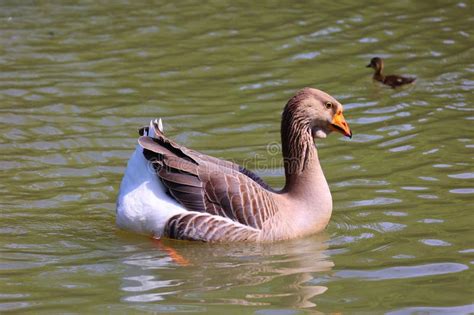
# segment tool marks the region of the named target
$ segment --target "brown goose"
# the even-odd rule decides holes
[[[325,138],[331,131],[337,131],[348,137],[353,135],[343,116],[343,106],[326,92],[306,87],[290,99],[285,107],[282,115],[281,134],[286,183],[282,191],[275,191],[267,185],[255,174],[236,164],[203,154],[181,146],[164,135],[161,121],[150,122],[150,126],[142,129],[138,147],[129,162],[121,185],[117,203],[117,223],[120,227],[156,237],[168,237],[178,239],[208,241],[271,241],[294,238],[318,232],[326,228],[332,212],[332,198],[318,158],[318,153],[314,143],[315,138]]]
[[[394,88],[414,82],[417,78],[405,77],[397,75],[390,75],[386,76],[382,73],[383,71],[384,64],[382,59],[378,57],[374,57],[376,58],[372,58],[370,62],[366,67],[372,67],[375,71],[373,77],[373,79],[391,87]]]

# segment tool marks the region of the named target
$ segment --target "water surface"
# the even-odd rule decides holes
[[[280,314],[373,312],[395,314],[426,313],[473,313],[474,215],[473,125],[474,53],[472,2],[338,2],[261,4],[256,6],[230,1],[159,3],[152,5],[122,2],[107,4],[90,1],[65,5],[8,1],[0,3],[0,193],[0,312],[17,311],[24,313],[90,313],[177,312]],[[246,165],[263,176],[272,186],[281,187],[284,179],[279,156],[279,119],[284,104],[295,91],[308,85],[328,91],[345,105],[345,115],[355,134],[351,141],[336,134],[318,142],[319,154],[334,197],[334,214],[326,232],[308,238],[263,245],[248,244],[216,245],[171,241],[160,243],[115,228],[115,199],[126,163],[136,144],[137,128],[156,117],[163,117],[168,134],[189,147]],[[386,72],[416,76],[416,85],[395,90],[373,83],[366,65],[373,56],[386,58]],[[173,248],[188,264],[178,264],[163,245]]]

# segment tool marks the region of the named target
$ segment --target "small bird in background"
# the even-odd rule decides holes
[[[374,57],[366,67],[373,68],[375,71],[373,77],[373,79],[391,87],[394,88],[414,82],[417,78],[409,77],[404,77],[397,75],[390,75],[386,76],[382,73],[384,65],[383,60],[378,57]]]

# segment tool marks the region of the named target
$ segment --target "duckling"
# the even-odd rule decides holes
[[[375,71],[374,76],[373,74],[373,79],[391,87],[394,88],[407,84],[414,82],[417,78],[408,77],[404,77],[397,75],[390,75],[386,76],[382,73],[384,65],[383,61],[380,57],[372,58],[370,62],[366,67],[372,67]]]

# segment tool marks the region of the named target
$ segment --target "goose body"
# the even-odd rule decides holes
[[[408,84],[412,83],[417,79],[412,77],[405,77],[397,75],[387,75],[387,76],[383,74],[384,63],[382,59],[378,57],[374,57],[366,67],[370,67],[374,69],[373,79],[384,84],[394,88]]]
[[[281,129],[286,182],[282,191],[275,191],[254,173],[234,163],[203,154],[180,145],[165,136],[160,121],[152,121],[148,127],[142,128],[136,149],[129,161],[119,191],[116,220],[119,227],[158,238],[163,237],[188,240],[211,241],[273,241],[298,237],[318,232],[324,229],[328,223],[332,212],[332,198],[319,161],[314,138],[324,138],[332,131],[337,131],[351,138],[352,134],[342,114],[342,105],[329,95],[316,89],[304,88],[288,101],[283,113]]]

